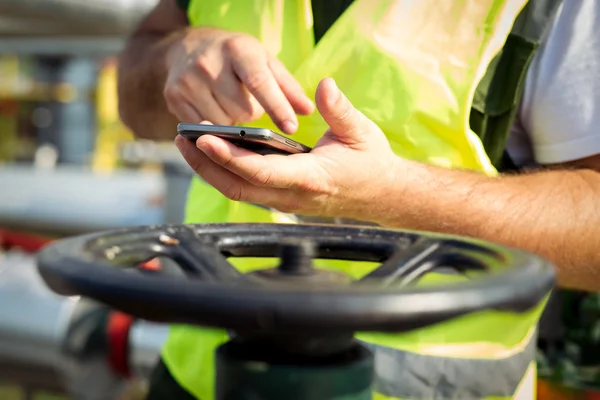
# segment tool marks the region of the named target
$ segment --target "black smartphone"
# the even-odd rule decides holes
[[[311,148],[268,129],[232,126],[209,125],[185,123],[179,123],[177,127],[178,134],[194,142],[200,137],[204,135],[213,135],[226,140],[238,146],[263,155],[270,154],[277,154],[286,155],[311,152]]]

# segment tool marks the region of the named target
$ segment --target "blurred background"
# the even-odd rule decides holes
[[[172,143],[136,141],[118,118],[116,86],[116,58],[130,32],[141,18],[156,4],[157,0],[0,0],[0,396],[0,400],[117,399],[141,399],[145,379],[166,333],[164,326],[127,321],[126,317],[76,298],[64,299],[49,293],[35,271],[35,254],[40,247],[56,238],[121,226],[181,222],[184,202],[190,174]],[[127,345],[119,349],[109,338],[127,334]]]
[[[168,331],[165,326],[138,321],[81,298],[64,298],[51,293],[39,277],[35,264],[36,253],[42,246],[58,238],[119,227],[181,222],[191,170],[184,162],[172,142],[134,140],[133,135],[119,120],[117,98],[117,57],[127,37],[142,17],[156,4],[158,0],[0,0],[0,400],[140,400],[144,398],[146,381]],[[573,399],[545,386],[538,386],[539,399]],[[600,399],[591,393],[585,400]],[[553,334],[559,338],[564,332],[557,330]]]
[[[167,221],[179,222],[183,195],[175,199],[165,197],[166,187],[172,182],[164,176],[187,172],[185,168],[179,171],[180,159],[172,143],[134,142],[132,135],[119,120],[117,108],[116,79],[116,56],[122,47],[127,36],[142,16],[155,5],[157,0],[1,0],[0,5],[0,158],[2,191],[10,196],[0,197],[0,221],[4,227],[24,228],[53,235],[99,229],[109,226],[157,223]]]

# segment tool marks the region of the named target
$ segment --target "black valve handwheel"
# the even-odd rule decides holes
[[[541,258],[519,250],[506,248],[481,241],[451,236],[376,228],[326,225],[266,224],[210,224],[196,225],[136,227],[75,237],[58,241],[42,249],[37,262],[42,276],[51,289],[62,295],[83,295],[143,319],[175,323],[185,323],[264,333],[291,332],[329,333],[367,331],[404,331],[432,324],[482,309],[502,309],[514,312],[523,312],[538,304],[552,288],[555,276],[553,267]],[[357,281],[337,271],[312,268],[314,258],[381,262],[378,267]],[[231,257],[280,257],[279,265],[247,274],[240,273],[227,260]],[[156,257],[171,259],[186,275],[180,276],[158,272],[146,273],[137,268],[140,264]],[[421,276],[435,270],[462,274],[464,278],[452,283],[421,287],[414,284]]]

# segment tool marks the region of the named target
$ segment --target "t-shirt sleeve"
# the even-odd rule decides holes
[[[540,164],[550,164],[571,161],[600,153],[600,0],[564,0],[550,29],[547,36],[538,50],[529,69],[519,113],[519,122],[531,141],[535,161]]]

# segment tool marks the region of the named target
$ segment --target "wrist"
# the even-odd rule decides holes
[[[390,162],[390,166],[382,177],[373,213],[372,220],[381,226],[412,229],[415,225],[415,214],[419,213],[418,209],[420,208],[423,202],[421,198],[423,189],[422,184],[423,169],[426,165],[398,157],[394,156]]]
[[[327,203],[329,204],[327,215],[330,216],[374,223],[381,226],[392,227],[397,225],[396,220],[407,207],[407,193],[411,192],[411,171],[413,167],[411,162],[393,155],[380,164],[385,167],[377,168],[377,173],[367,180],[368,184],[363,184],[360,189],[335,194]]]
[[[489,205],[485,198],[489,180],[494,179],[479,173],[468,171],[462,171],[433,166],[417,162],[400,159],[400,163],[404,164],[405,173],[397,176],[396,183],[390,186],[387,204],[394,205],[382,213],[378,224],[383,226],[425,231],[472,236],[477,236],[485,220],[487,213],[483,212]]]

